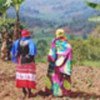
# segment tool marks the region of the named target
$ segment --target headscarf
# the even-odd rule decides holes
[[[64,40],[68,40],[67,39],[65,35],[65,31],[62,29],[57,29],[55,35],[56,33],[56,38]]]
[[[30,36],[30,32],[27,30],[25,29],[21,31],[21,37],[29,37]]]

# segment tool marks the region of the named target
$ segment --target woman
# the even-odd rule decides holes
[[[33,95],[31,91],[31,89],[36,89],[36,84],[35,80],[36,74],[35,57],[36,53],[36,47],[32,40],[30,36],[30,32],[29,31],[24,29],[23,31],[22,29],[21,35],[21,39],[15,41],[13,45],[11,53],[12,55],[12,59],[13,61],[18,63],[16,69],[16,87],[21,88],[22,88],[23,94],[24,92],[24,98],[27,94],[28,96],[29,97],[33,96]]]
[[[50,51],[48,57],[49,64],[48,75],[47,73],[48,78],[46,80],[47,84],[46,82],[46,92],[53,93],[54,96],[65,96],[70,95],[71,91],[71,78],[70,80],[71,71],[72,67],[71,69],[72,54],[72,50],[71,46],[68,42],[66,38],[64,33],[65,33],[63,29],[58,29],[56,32],[56,37],[53,41],[51,45]]]

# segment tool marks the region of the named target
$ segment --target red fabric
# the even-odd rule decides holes
[[[47,58],[49,62],[54,62],[54,60],[51,56],[47,56],[49,57]]]
[[[31,64],[22,64],[24,65],[18,64],[16,68],[16,72],[25,73],[36,73],[36,67],[34,63],[29,63]]]
[[[30,36],[30,32],[27,30],[25,29],[21,31],[21,36],[24,37]]]
[[[36,84],[35,80],[36,72],[36,67],[34,63],[29,63],[31,64],[21,64],[23,65],[19,64],[17,65],[16,70],[16,87],[20,88],[24,88],[22,87],[27,88],[31,88],[36,89]]]
[[[36,82],[32,81],[22,80],[16,80],[16,87],[19,88],[24,88],[22,87],[27,88],[31,88],[36,89]]]

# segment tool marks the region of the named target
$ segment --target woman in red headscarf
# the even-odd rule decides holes
[[[24,29],[23,31],[22,29],[21,35],[21,39],[17,40],[13,43],[12,50],[11,49],[12,58],[13,62],[16,62],[17,63],[16,72],[16,87],[21,88],[22,88],[23,94],[24,92],[24,98],[27,94],[28,96],[29,97],[33,96],[33,95],[31,91],[31,89],[36,89],[36,84],[35,80],[36,74],[35,57],[36,53],[36,47],[34,43],[33,42],[33,41],[30,36],[30,32],[29,31]]]

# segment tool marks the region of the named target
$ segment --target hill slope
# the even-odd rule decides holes
[[[26,23],[31,27],[35,26],[40,27],[44,27],[42,28],[49,27],[61,27],[66,26],[74,32],[78,31],[82,31],[83,33],[88,32],[92,29],[91,28],[95,26],[94,24],[87,21],[89,17],[93,16],[100,15],[100,12],[97,11],[91,8],[87,7],[87,6],[84,1],[84,0],[53,0],[25,0],[21,7],[20,14],[21,20]],[[14,11],[11,9],[9,9],[9,15],[10,17],[15,16]],[[95,1],[99,3],[100,1],[98,0],[91,0],[95,2]]]

